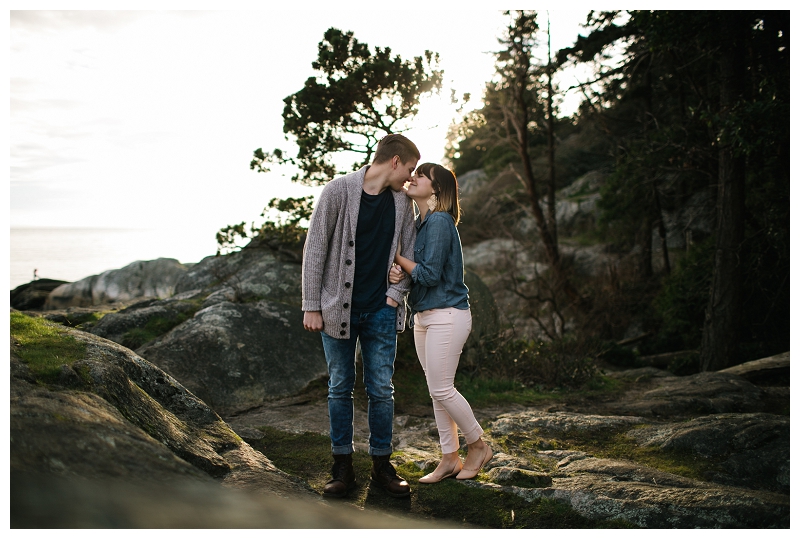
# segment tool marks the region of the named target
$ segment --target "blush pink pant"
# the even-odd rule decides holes
[[[434,413],[443,454],[455,452],[459,449],[458,432],[459,427],[468,444],[477,441],[483,432],[466,400],[454,387],[454,378],[463,346],[471,330],[472,322],[470,310],[463,310],[452,308],[426,310],[416,314],[414,330],[415,345],[419,359],[425,374],[429,392],[433,402]]]

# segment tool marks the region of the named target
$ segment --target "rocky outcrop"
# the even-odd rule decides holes
[[[471,194],[477,191],[483,185],[484,185],[488,178],[486,174],[483,170],[477,169],[465,173],[457,178],[460,194],[463,197]]]
[[[87,330],[96,335],[110,340],[132,349],[138,348],[147,342],[164,334],[180,323],[192,317],[200,306],[200,299],[190,294],[174,296],[165,300],[150,299],[137,302],[118,311],[107,314]]]
[[[19,286],[12,290],[10,296],[10,307],[19,310],[31,310],[40,309],[45,303],[50,293],[56,288],[68,282],[65,281],[50,279],[38,279]]]
[[[167,478],[205,480],[216,478],[223,483],[236,482],[242,474],[258,476],[251,486],[281,495],[304,494],[309,491],[305,486],[273,466],[269,460],[242,441],[214,411],[168,374],[126,348],[79,330],[61,328],[62,338],[84,343],[83,358],[63,366],[56,383],[41,384],[25,362],[20,359],[12,342],[11,365],[11,470],[21,473],[42,473],[90,478],[123,478],[141,481],[163,481]]]
[[[594,520],[624,519],[638,526],[650,528],[715,528],[788,527],[789,502],[789,417],[766,414],[727,414],[698,417],[687,422],[659,423],[640,417],[590,415],[577,413],[527,411],[502,415],[489,425],[492,437],[510,437],[519,439],[593,437],[610,440],[614,433],[619,433],[639,446],[658,450],[665,455],[689,453],[716,463],[706,472],[707,482],[691,479],[628,460],[596,457],[583,451],[545,450],[532,453],[534,459],[544,463],[551,462],[552,484],[530,485],[525,481],[542,481],[540,472],[515,472],[514,468],[531,470],[531,465],[510,467],[504,462],[491,461],[488,475],[490,483],[473,482],[473,486],[509,492],[531,501],[542,498],[566,501],[581,514]]]
[[[642,447],[657,448],[664,451],[688,452],[701,458],[714,460],[718,462],[714,470],[707,472],[707,479],[719,484],[775,491],[789,495],[789,462],[786,458],[790,449],[790,437],[789,418],[784,415],[757,414],[719,414],[699,417],[683,422],[652,425],[629,431],[626,435]]]
[[[556,197],[556,216],[558,229],[563,234],[577,233],[594,227],[599,216],[598,203],[600,199],[600,189],[605,175],[597,171],[592,171],[575,180],[572,184],[558,191]]]
[[[659,418],[680,418],[695,417],[699,415],[727,413],[749,413],[766,411],[769,401],[769,393],[763,389],[734,374],[715,372],[706,372],[684,377],[667,375],[653,378],[648,389],[638,387],[630,391],[626,398],[603,407],[604,413],[610,413]],[[642,375],[644,380],[648,379],[648,375]]]
[[[12,334],[10,392],[10,523],[12,528],[332,528],[395,528],[446,527],[439,523],[358,510],[346,505],[329,506],[302,481],[277,469],[268,458],[248,445],[209,407],[169,375],[126,348],[79,330],[60,328],[61,338],[78,340],[86,348],[82,358],[62,367],[57,379],[43,383],[19,355],[20,349]]]
[[[15,529],[59,529],[198,530],[249,530],[299,530],[318,529],[322,530],[339,529],[388,530],[407,529],[464,529],[456,524],[411,518],[405,515],[360,509],[345,503],[329,503],[314,497],[309,499],[285,498],[232,488],[209,481],[179,480],[169,477],[158,483],[140,483],[118,478],[89,479],[48,474],[20,474],[12,470],[10,477],[10,528]]]
[[[574,431],[601,433],[606,432],[610,429],[618,429],[644,423],[644,419],[639,417],[594,415],[565,412],[551,412],[530,411],[500,416],[492,425],[493,432],[499,435],[509,435],[519,432],[526,432],[530,434],[555,435],[561,435]]]
[[[147,297],[156,298],[166,298],[174,294],[177,281],[187,270],[187,266],[174,259],[162,258],[155,260],[134,262],[123,268],[104,272],[98,275],[90,276],[75,282],[61,285],[51,292],[42,308],[46,310],[63,309],[69,307],[83,307]]]
[[[558,470],[565,477],[554,477],[552,486],[547,488],[530,488],[489,484],[474,485],[484,488],[509,492],[529,501],[545,498],[565,502],[582,515],[593,520],[623,520],[644,528],[789,528],[789,497],[781,494],[719,486],[689,479],[627,461],[587,458],[569,462]]]
[[[469,298],[472,321],[472,330],[464,346],[462,354],[462,361],[468,363],[472,361],[472,354],[479,358],[486,346],[491,344],[496,338],[500,330],[499,315],[498,308],[493,295],[488,287],[475,272],[466,269],[464,280],[469,290]]]
[[[543,334],[540,327],[530,315],[531,302],[517,292],[529,297],[535,297],[539,291],[538,286],[539,276],[546,276],[549,266],[540,260],[532,246],[509,238],[494,238],[463,247],[464,264],[467,270],[476,274],[486,286],[497,304],[501,326],[513,326],[517,335],[522,338],[542,338]],[[604,245],[572,245],[566,240],[561,243],[560,248],[565,263],[569,264],[575,272],[587,276],[593,276],[605,271],[615,258],[605,252]],[[546,281],[542,287],[543,296],[547,296],[549,292]]]
[[[240,251],[226,256],[208,257],[192,267],[179,279],[175,286],[175,293],[179,294],[194,291],[202,291],[207,300],[203,307],[220,302],[244,302],[265,299],[290,305],[301,306],[301,269],[300,260],[294,252],[275,249],[263,241],[255,240]]]
[[[326,363],[319,335],[305,331],[302,326],[302,311],[297,307],[265,300],[252,303],[215,303],[197,312],[193,317],[163,336],[137,350],[140,355],[164,369],[224,416],[255,407],[270,399],[293,394],[327,373]]]
[[[294,394],[328,373],[319,336],[303,330],[300,306],[301,268],[290,253],[283,253],[263,243],[255,242],[239,252],[225,256],[207,258],[183,272],[175,287],[176,294],[166,299],[144,299],[105,315],[98,321],[85,328],[92,333],[133,349],[175,377],[217,411],[225,416],[258,406],[269,400]],[[476,274],[468,271],[466,275],[473,314],[473,331],[464,351],[477,350],[498,331],[498,312],[491,293]],[[69,319],[68,313],[61,311],[58,321]],[[410,330],[403,337],[414,340]]]
[[[464,485],[509,494],[532,502],[543,499],[562,501],[590,520],[623,521],[646,528],[789,528],[789,416],[760,411],[769,405],[767,388],[758,387],[734,375],[719,373],[681,377],[653,367],[647,367],[612,373],[629,390],[597,400],[572,399],[568,402],[503,412],[475,409],[488,441],[496,453],[477,480],[465,481]],[[288,398],[232,418],[231,425],[243,438],[264,437],[259,425],[295,432],[327,432],[327,406],[323,399],[317,402],[307,395],[302,398]],[[434,420],[428,410],[428,414],[395,416],[394,446],[398,460],[426,472],[437,466],[441,455]],[[357,408],[354,425],[357,449],[366,451],[369,432],[366,412]],[[658,401],[657,410],[666,410],[674,416],[654,415],[652,403],[639,407],[644,394]],[[775,363],[762,361],[742,368],[752,373],[759,365],[766,367]],[[777,408],[788,409],[789,394],[785,392]],[[719,409],[736,410],[720,413],[706,411]],[[462,437],[462,452],[467,447]]]

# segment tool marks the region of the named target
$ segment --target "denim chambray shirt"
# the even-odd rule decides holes
[[[464,274],[462,248],[459,235],[452,216],[448,213],[439,211],[427,214],[425,221],[416,220],[417,234],[414,250],[414,260],[417,264],[411,274],[413,284],[408,297],[408,302],[412,310],[412,325],[414,313],[427,310],[452,307],[463,310],[469,309],[468,288],[464,283]]]

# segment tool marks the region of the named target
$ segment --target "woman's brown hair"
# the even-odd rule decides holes
[[[458,183],[453,172],[446,168],[440,165],[432,163],[424,163],[417,168],[417,173],[424,175],[430,179],[436,199],[436,204],[433,211],[443,211],[449,213],[453,218],[456,225],[459,223],[461,214],[458,191]]]

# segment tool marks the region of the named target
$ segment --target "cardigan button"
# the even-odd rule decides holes
[[[347,327],[347,323],[346,322],[342,322],[341,325],[342,328],[346,328]]]
[[[343,308],[347,309],[348,307],[349,309],[349,303],[344,303],[343,306]]]
[[[353,262],[349,259],[345,261],[346,265],[351,265],[352,263]]]
[[[349,246],[352,246],[350,247],[354,246],[354,241],[352,240],[349,241]]]
[[[347,288],[350,288],[351,287],[351,283],[350,282],[346,282],[344,286]]]
[[[340,335],[344,336],[345,334],[346,336],[346,332],[347,331],[344,330],[340,331]]]

